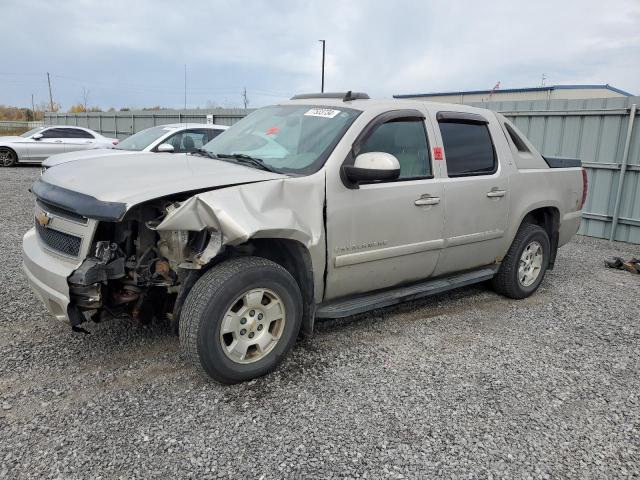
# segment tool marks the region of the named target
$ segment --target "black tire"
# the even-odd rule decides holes
[[[524,224],[519,229],[496,275],[492,280],[492,284],[495,291],[510,298],[517,299],[522,299],[527,297],[534,293],[538,288],[543,279],[549,264],[550,252],[550,242],[547,232],[540,226],[533,224]],[[519,278],[518,272],[522,255],[526,248],[534,241],[541,245],[543,258],[541,266],[536,279],[532,284],[527,286],[523,285]]]
[[[276,368],[285,357],[295,342],[300,328],[303,308],[302,296],[296,281],[287,270],[272,261],[258,257],[240,257],[223,262],[205,273],[195,284],[187,296],[180,318],[179,333],[181,346],[188,359],[201,371],[221,383],[231,384],[252,379],[267,374]],[[283,303],[286,318],[278,341],[264,357],[251,363],[238,363],[228,357],[223,350],[220,337],[220,331],[223,319],[235,300],[245,292],[256,288],[266,288],[276,293]]]
[[[11,167],[16,165],[17,161],[17,156],[15,152],[10,148],[2,147],[0,150],[0,167]]]

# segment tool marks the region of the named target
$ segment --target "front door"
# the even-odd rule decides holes
[[[352,294],[384,288],[425,278],[431,275],[436,266],[443,243],[443,188],[439,179],[434,178],[424,115],[416,110],[386,113],[372,122],[353,146],[352,155],[369,152],[384,152],[394,155],[399,161],[401,168],[400,179],[393,181],[363,184],[356,188],[348,188],[333,177],[327,180],[333,184],[327,189],[327,236],[328,256],[325,300]]]
[[[38,139],[29,139],[28,149],[29,160],[40,162],[52,155],[65,152],[65,139],[63,129],[54,127],[38,132],[43,136]]]

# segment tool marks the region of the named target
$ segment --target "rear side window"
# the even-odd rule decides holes
[[[453,177],[483,175],[489,175],[495,172],[497,168],[494,148],[488,128],[485,123],[470,123],[458,121],[440,121],[439,125],[443,141],[443,145],[446,157],[448,176]]]
[[[362,147],[359,153],[376,152],[385,152],[393,155],[398,159],[401,169],[399,179],[421,178],[430,177],[432,173],[428,154],[429,150],[423,121],[419,119],[398,119],[379,125],[371,134]]]
[[[74,138],[91,139],[95,138],[91,134],[85,131],[80,129],[66,128],[62,128],[63,134],[64,138]]]

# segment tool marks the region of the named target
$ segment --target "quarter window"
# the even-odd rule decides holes
[[[384,152],[394,155],[400,163],[400,179],[421,178],[430,177],[432,173],[428,155],[429,149],[424,124],[421,119],[397,119],[380,125],[370,134],[359,153],[378,152]]]
[[[504,125],[507,132],[512,141],[516,147],[518,151],[523,153],[530,152],[526,145],[522,139],[511,126],[505,123]]]
[[[446,159],[448,177],[472,176],[477,175],[489,175],[495,172],[497,168],[494,148],[489,131],[485,123],[474,123],[448,120],[439,122]]]

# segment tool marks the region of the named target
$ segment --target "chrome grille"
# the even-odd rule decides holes
[[[51,249],[62,254],[75,257],[79,255],[82,240],[80,237],[69,234],[49,228],[43,227],[36,219],[35,225],[38,235],[42,242]]]
[[[37,200],[37,203],[40,208],[46,211],[56,215],[62,218],[83,224],[87,224],[88,219],[76,213],[48,203],[46,203],[41,200]]]

